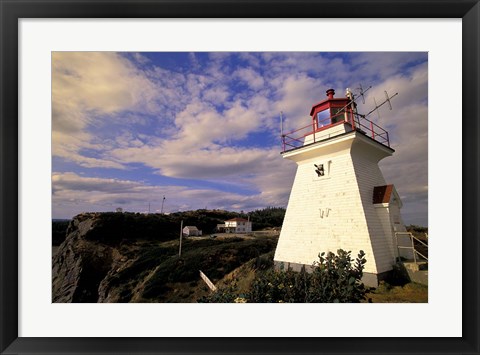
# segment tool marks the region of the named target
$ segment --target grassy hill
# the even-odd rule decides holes
[[[181,220],[185,226],[190,225],[196,226],[206,234],[214,233],[217,224],[223,224],[225,220],[231,219],[236,217],[249,218],[252,222],[254,230],[277,227],[281,227],[285,213],[285,208],[267,207],[267,208],[246,213],[221,210],[207,210],[203,209],[192,211],[178,212],[170,214],[151,214],[106,212],[102,213],[84,213],[74,217],[79,220],[95,216],[99,217],[95,226],[88,237],[89,239],[115,243],[120,240],[160,240],[164,241],[178,238]],[[70,220],[52,220],[52,246],[58,246],[64,241],[67,234]]]
[[[214,232],[216,225],[234,217],[245,216],[240,213],[215,210],[198,210],[166,215],[158,214],[112,213],[85,213],[75,217],[68,223],[64,221],[54,221],[53,242],[63,239],[53,259],[52,272],[52,302],[195,302],[212,294],[198,274],[201,269],[219,289],[234,286],[237,293],[247,293],[255,278],[269,272],[273,266],[273,257],[278,239],[278,233],[262,233],[246,235],[239,237],[228,235],[210,238],[209,234]],[[429,288],[411,283],[400,287],[383,284],[368,296],[374,302],[426,302]],[[251,220],[266,228],[281,227],[282,209],[269,208],[251,213]],[[195,225],[204,231],[204,238],[183,238],[181,256],[179,256],[179,241],[180,223],[183,219],[185,225]]]
[[[233,270],[247,262],[275,249],[278,235],[265,234],[261,236],[246,235],[242,238],[231,236],[210,238],[209,234],[215,230],[216,225],[241,214],[233,212],[198,210],[167,215],[159,214],[113,213],[84,213],[72,218],[65,233],[65,240],[58,246],[53,258],[52,272],[53,280],[53,302],[194,302],[208,291],[199,276],[200,269],[215,283]],[[195,225],[204,231],[205,238],[183,238],[182,253],[179,257],[179,245],[180,223],[183,219],[184,225]]]
[[[277,238],[248,239],[236,238],[228,238],[223,240],[204,239],[200,240],[185,240],[182,246],[182,255],[178,256],[179,245],[178,241],[158,243],[151,243],[142,247],[140,252],[136,256],[135,262],[114,274],[107,280],[111,287],[116,288],[115,294],[116,302],[196,302],[197,298],[210,292],[199,276],[199,271],[204,272],[215,284],[231,272],[249,261],[275,249]],[[141,287],[137,287],[141,279]]]

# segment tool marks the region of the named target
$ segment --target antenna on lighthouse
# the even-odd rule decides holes
[[[283,138],[283,111],[281,111],[280,114],[280,129],[281,135]]]
[[[379,110],[376,110],[379,121],[380,119],[380,115]],[[373,98],[376,108],[378,106],[376,101],[375,97]]]
[[[390,109],[391,111],[392,109],[392,107],[389,96],[388,95],[387,91],[384,91],[386,97],[386,101],[388,102]],[[395,96],[397,93],[394,95]]]
[[[395,95],[389,96],[386,90],[385,92],[386,100],[381,103],[382,104],[377,105],[375,100],[375,108],[366,114],[364,115],[359,115],[364,118],[368,116],[377,110],[386,103],[388,103],[390,108],[390,110],[392,110],[391,101],[394,97],[398,95],[398,93],[393,94]]]
[[[359,96],[363,97],[362,98],[362,103],[365,104],[365,98],[364,94],[371,88],[373,87],[371,86],[370,86],[365,90],[363,90],[363,88],[361,84],[359,84],[359,88],[356,89],[359,90]]]
[[[341,108],[338,112],[344,112],[346,108],[352,106],[354,103],[353,107],[355,108],[357,103],[356,102],[356,101],[358,97],[355,97],[355,96],[349,88],[347,88],[345,93],[346,97],[350,100],[345,106]],[[365,99],[364,95],[368,90],[372,88],[372,86],[369,86],[366,90],[362,90],[364,89],[360,83],[360,88],[355,89],[360,91],[359,96],[363,97],[362,98],[363,103],[365,103]],[[359,116],[364,117],[366,117],[365,116],[358,114]],[[357,115],[356,108],[355,110],[355,114]]]

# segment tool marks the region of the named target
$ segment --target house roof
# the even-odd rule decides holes
[[[249,222],[248,220],[241,218],[235,218],[231,219],[225,221],[227,222]]]
[[[196,226],[187,226],[183,228],[187,228],[191,230],[198,230]]]
[[[386,203],[390,203],[390,202],[393,196],[397,199],[400,206],[401,208],[402,203],[398,194],[393,184],[389,184],[391,185],[376,186],[374,187],[373,194],[373,204]]]

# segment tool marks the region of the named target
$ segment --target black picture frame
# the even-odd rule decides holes
[[[415,353],[479,354],[479,249],[478,236],[479,217],[478,213],[479,147],[479,120],[480,6],[477,0],[301,0],[230,0],[149,0],[77,1],[39,0],[22,1],[12,0],[0,0],[1,41],[0,46],[1,85],[0,158],[0,234],[0,350],[2,354],[99,354],[145,354],[181,354],[199,353],[244,354],[294,353],[299,354],[331,353],[356,354],[364,353],[403,354]],[[462,74],[463,86],[462,193],[462,237],[463,281],[462,304],[462,338],[217,338],[18,338],[18,103],[18,19],[25,18],[202,18],[308,18],[319,16],[337,18],[462,18]],[[345,13],[345,8],[356,9]],[[448,293],[448,282],[445,287]]]

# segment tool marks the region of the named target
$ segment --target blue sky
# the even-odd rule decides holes
[[[301,52],[124,53],[102,52],[53,52],[52,57],[52,188],[53,218],[69,218],[84,211],[113,211],[118,207],[134,212],[159,211],[165,195],[164,213],[202,208],[248,211],[269,206],[286,206],[296,168],[295,163],[281,158],[280,111],[284,113],[286,130],[302,127],[310,122],[309,112],[312,105],[324,99],[326,89],[336,89],[336,97],[343,96],[346,88],[373,87],[367,92],[365,104],[360,101],[359,111],[365,113],[374,108],[374,98],[379,102],[383,101],[384,91],[400,93],[392,102],[394,110],[390,111],[386,105],[380,109],[380,116],[370,116],[375,122],[389,131],[392,147],[397,151],[379,164],[388,183],[394,183],[404,203],[402,214],[406,223],[427,225],[428,167],[427,106],[428,71],[427,54],[423,52],[381,52],[329,53]]]

